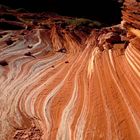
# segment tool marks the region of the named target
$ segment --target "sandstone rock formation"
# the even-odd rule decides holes
[[[81,22],[68,17],[62,17],[55,15],[50,16],[44,13],[38,14],[18,12],[11,10],[1,12],[0,28],[0,140],[88,140],[140,140],[140,86],[140,67],[139,28],[138,13],[140,9],[139,2],[126,0],[124,4],[123,13],[123,20],[122,24],[106,28],[98,29],[93,29],[93,27],[99,27],[99,23],[91,23],[91,21]],[[10,15],[15,15],[11,20]]]

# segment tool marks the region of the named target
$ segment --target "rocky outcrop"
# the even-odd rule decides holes
[[[139,75],[140,70],[139,65],[140,65],[139,60],[140,56],[139,58],[140,50],[140,20],[139,22],[140,16],[139,17],[140,11],[140,1],[138,0],[125,0],[124,2],[124,6],[122,12],[123,16],[122,17],[123,21],[122,22],[122,26],[126,29],[127,33],[127,37],[130,43],[129,42],[128,48],[125,53],[126,57],[128,61],[128,62],[137,73]]]
[[[125,26],[130,26],[135,28],[140,29],[140,23],[139,18],[140,20],[140,14],[139,16],[140,12],[140,2],[137,0],[125,0],[124,3],[123,9],[122,11],[123,17],[122,17],[126,24],[128,24]]]
[[[140,103],[140,67],[139,30],[129,23],[128,19],[123,18],[122,25],[118,25],[99,29],[99,23],[88,21],[84,19],[75,19],[68,17],[63,17],[56,15],[50,15],[43,13],[39,14],[27,13],[14,11],[10,11],[16,18],[3,17],[10,25],[14,22],[24,25],[22,29],[12,28],[12,30],[1,28],[0,33],[0,140],[87,140],[97,140],[101,139],[106,140],[140,140],[140,113],[139,109]],[[7,14],[6,10],[3,15]]]
[[[127,32],[127,36],[132,43],[129,44],[133,44],[134,47],[135,42],[134,44],[135,40],[137,42],[135,46],[137,48],[139,48],[139,45],[137,44],[139,39],[137,38],[140,38],[140,19],[139,21],[140,17],[139,15],[140,13],[140,2],[137,0],[125,0],[124,5],[122,12],[123,16],[122,17],[123,21],[122,22],[123,27],[125,28]]]

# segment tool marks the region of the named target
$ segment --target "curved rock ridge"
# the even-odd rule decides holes
[[[130,26],[134,26],[132,27],[136,28],[140,29],[140,24],[139,20],[140,16],[139,17],[140,11],[140,1],[138,0],[125,0],[124,3],[123,10],[122,11],[123,17],[122,17],[125,22],[126,20],[126,23]]]
[[[132,42],[125,50],[124,43],[120,43],[119,36],[122,30],[117,27],[108,28],[100,30],[94,30],[84,43],[79,42],[74,34],[64,30],[59,30],[54,27],[50,30],[42,29],[34,29],[30,31],[26,31],[23,36],[23,31],[1,31],[0,48],[0,131],[0,139],[3,140],[65,140],[100,140],[98,139],[111,140],[113,139],[118,140],[131,140],[133,139],[138,140],[140,137],[140,114],[139,109],[140,103],[139,99],[140,87],[139,89],[140,81],[140,50],[132,45]],[[84,40],[82,33],[80,38]]]
[[[139,30],[131,26],[125,26],[125,20],[119,25],[106,28],[98,29],[85,28],[80,22],[80,26],[77,20],[67,21],[72,23],[66,25],[66,21],[61,17],[55,16],[51,18],[44,16],[48,20],[42,19],[40,14],[37,15],[37,20],[31,20],[35,14],[27,13],[19,14],[14,11],[9,11],[18,17],[19,22],[23,22],[22,29],[0,30],[0,140],[139,140],[140,138],[140,82],[140,67]],[[17,26],[17,21],[14,22],[8,21],[8,23]]]

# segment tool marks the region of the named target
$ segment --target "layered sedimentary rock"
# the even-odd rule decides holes
[[[122,9],[123,18],[122,16],[123,20],[125,20],[127,24],[135,28],[136,28],[140,29],[140,20],[139,22],[140,16],[139,17],[140,11],[140,1],[138,0],[125,0],[124,2],[123,11]]]
[[[86,27],[78,23],[70,24],[63,18],[58,16],[46,17],[42,20],[42,15],[36,20],[31,20],[35,15],[27,13],[15,13],[17,18],[16,22],[4,18],[11,25],[13,22],[22,24],[23,29],[9,30],[1,30],[0,33],[0,140],[86,140],[139,140],[140,138],[140,82],[140,59],[139,40],[134,33],[135,29],[130,27],[131,35],[119,26],[121,25],[105,28],[91,30],[90,26]],[[70,23],[72,21],[67,19]]]
[[[133,43],[133,47],[135,43],[133,42],[137,42],[136,43],[135,47],[139,48],[138,41],[140,37],[140,15],[139,17],[140,11],[140,1],[138,0],[125,0],[124,5],[122,12],[123,16],[122,17],[123,21],[122,22],[123,27],[126,28],[127,32],[127,36],[129,39],[131,46]]]
[[[135,50],[134,49],[139,53],[140,49],[139,42],[140,44],[140,20],[139,22],[140,16],[139,18],[140,10],[140,1],[138,0],[125,0],[124,2],[124,6],[122,12],[123,17],[122,15],[123,22],[122,20],[122,26],[126,29],[127,33],[127,37],[130,43],[128,44],[130,45],[128,45],[131,50]],[[126,54],[128,61],[129,59],[129,63],[134,66],[134,70],[136,66],[138,69],[138,73],[140,72],[139,65],[137,64],[133,64],[135,65],[131,64],[135,61],[133,60],[138,60],[137,56],[135,54],[135,58],[134,59],[130,57],[129,58]]]

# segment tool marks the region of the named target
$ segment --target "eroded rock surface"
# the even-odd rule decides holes
[[[87,140],[140,140],[140,63],[139,34],[139,30],[129,24],[129,17],[123,19],[122,25],[99,29],[92,29],[88,22],[83,24],[88,24],[87,30],[82,24],[73,21],[57,16],[53,16],[49,17],[42,13],[36,16],[37,20],[33,20],[34,15],[31,13],[19,13],[15,11],[7,12],[14,14],[17,21],[9,19],[5,19],[9,24],[18,23],[17,26],[21,25],[22,29],[11,30],[1,29],[0,34],[0,140]],[[125,5],[129,2],[126,0]],[[127,22],[127,26],[123,25]]]

